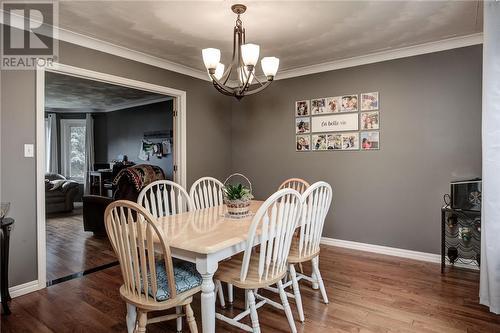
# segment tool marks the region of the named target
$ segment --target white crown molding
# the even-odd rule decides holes
[[[171,97],[163,97],[159,98],[147,98],[135,101],[136,102],[128,102],[116,105],[112,107],[106,109],[102,112],[111,112],[119,110],[127,109],[129,108],[142,106],[152,104],[168,101],[174,99]]]
[[[279,80],[329,71],[385,61],[414,56],[442,51],[474,45],[482,44],[483,40],[483,33],[477,33],[468,35],[456,37],[395,49],[371,53],[366,55],[336,60],[324,63],[296,68],[287,70],[280,71],[274,80]],[[63,28],[56,28],[58,39],[63,41],[117,56],[168,70],[200,79],[206,81],[211,81],[206,72],[173,62],[135,50],[71,31]],[[16,20],[14,25],[22,28],[21,17]],[[3,19],[3,15],[0,15],[0,23]]]
[[[81,34],[59,27],[54,27],[54,35],[50,34],[50,30],[45,33],[45,30],[40,32],[45,35],[56,38],[60,41],[63,41],[124,58],[179,73],[207,81],[211,81],[206,72],[173,62],[148,54],[121,46],[92,37]],[[11,14],[11,20],[10,25],[19,29],[25,29],[24,21],[27,19],[23,16]],[[0,8],[0,23],[3,23],[4,11]],[[31,22],[40,24],[41,22],[30,18]]]
[[[106,113],[136,107],[148,105],[168,101],[174,99],[171,97],[165,97],[143,98],[135,101],[131,101],[119,104],[114,105],[105,109],[94,109],[90,110],[87,108],[69,108],[45,107],[45,112],[56,113]]]
[[[200,79],[206,81],[210,81],[210,80],[206,72],[183,65],[179,64],[154,56],[101,40],[73,32],[62,28],[58,28],[59,40],[96,50],[121,57],[127,59],[139,62],[171,71]]]
[[[416,251],[390,247],[358,242],[322,237],[321,240],[321,244],[329,246],[333,246],[350,249],[363,251],[380,254],[427,262],[434,263],[441,263],[441,256],[438,254],[429,253]],[[453,266],[464,268],[478,270],[478,266],[471,264],[463,264],[457,263]]]
[[[391,60],[408,57],[437,52],[474,45],[483,44],[483,33],[477,33],[475,34],[450,38],[432,42],[396,49],[372,53],[366,55],[338,60],[315,65],[308,66],[287,70],[280,71],[274,80],[279,80],[324,72],[357,66]]]

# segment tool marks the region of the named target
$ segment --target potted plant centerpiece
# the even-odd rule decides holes
[[[233,174],[226,179],[223,190],[224,194],[224,201],[227,207],[229,216],[237,218],[247,216],[249,212],[250,203],[253,198],[252,191],[251,183],[244,175],[238,174]],[[234,184],[227,184],[227,181],[234,176],[239,176],[244,178],[248,181],[249,187],[247,187],[240,183]]]

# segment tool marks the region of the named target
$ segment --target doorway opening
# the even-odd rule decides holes
[[[37,70],[37,180],[38,266],[40,288],[85,275],[117,264],[116,258],[105,233],[103,212],[109,203],[118,199],[129,199],[126,173],[132,171],[124,169],[152,170],[159,179],[169,179],[185,185],[185,92],[58,64],[54,68]]]

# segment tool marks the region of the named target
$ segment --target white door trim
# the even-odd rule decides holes
[[[36,166],[37,224],[37,235],[38,289],[42,289],[46,287],[46,246],[45,213],[45,187],[44,183],[45,171],[45,132],[44,123],[45,101],[45,75],[46,71],[79,77],[112,84],[143,90],[174,97],[174,109],[176,112],[174,119],[174,165],[177,165],[177,170],[174,174],[174,180],[185,188],[187,185],[187,173],[186,156],[187,152],[186,139],[186,92],[181,90],[130,79],[113,75],[89,70],[58,63],[54,63],[50,68],[46,67],[38,67],[36,73]]]

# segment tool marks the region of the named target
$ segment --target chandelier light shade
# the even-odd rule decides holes
[[[218,63],[216,67],[214,75],[217,80],[220,80],[222,77],[224,73],[225,65],[221,63]]]
[[[211,48],[207,48],[202,50],[203,60],[205,65],[208,70],[213,69],[215,70],[220,61],[221,55],[221,53],[219,49]]]
[[[260,48],[260,46],[255,44],[243,44],[245,45],[241,45],[241,51],[243,62],[246,66],[254,66],[257,64],[259,56]]]
[[[279,59],[275,57],[266,57],[262,58],[261,63],[262,70],[266,78],[266,81],[259,80],[256,74],[256,67],[258,63],[260,52],[260,46],[256,44],[246,43],[246,35],[240,17],[246,10],[246,6],[239,4],[235,4],[231,8],[237,16],[236,24],[234,28],[233,39],[233,53],[230,65],[226,67],[221,62],[221,53],[219,49],[211,48],[202,49],[202,55],[204,64],[215,88],[224,95],[233,96],[239,99],[245,96],[254,94],[263,90],[271,84],[275,77],[279,66]],[[234,80],[230,80],[232,72],[236,76]]]
[[[261,61],[261,66],[264,73],[268,79],[272,78],[276,75],[279,65],[279,59],[275,57],[263,57]]]

